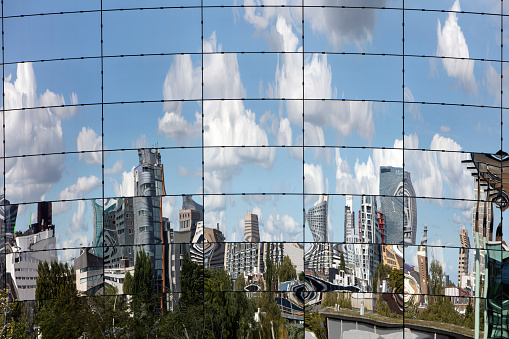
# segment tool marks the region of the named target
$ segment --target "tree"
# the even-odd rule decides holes
[[[240,273],[237,277],[235,281],[235,291],[244,291],[245,285],[245,278],[243,274],[244,273]]]
[[[388,265],[381,263],[379,263],[376,268],[373,277],[372,285],[373,287],[373,292],[377,293],[378,285],[378,280],[381,279],[386,279],[390,274],[392,270],[392,268]]]
[[[398,270],[392,270],[389,276],[389,285],[392,289],[392,293],[402,294],[404,291],[404,275],[402,271]]]
[[[54,262],[50,265],[46,262],[40,262],[38,268],[38,276],[36,288],[36,297],[38,304],[36,319],[42,338],[79,338],[90,329],[87,321],[89,318],[88,306],[85,300],[79,297],[76,288],[74,280],[75,279],[74,270],[66,264]],[[75,321],[78,319],[82,321]]]
[[[190,255],[186,254],[183,263],[181,267],[180,279],[181,291],[180,302],[184,307],[187,306],[203,303],[203,293],[196,293],[199,292],[203,292],[203,288],[205,280],[203,266],[191,261],[189,256]]]
[[[154,332],[154,325],[157,319],[156,307],[157,303],[154,293],[153,270],[151,260],[148,254],[143,249],[137,252],[133,277],[131,286],[127,287],[132,295],[131,304],[131,310],[133,314],[133,330],[136,337],[142,337],[153,336]]]
[[[279,281],[282,282],[289,281],[291,280],[296,279],[297,275],[296,271],[296,267],[292,262],[289,256],[285,255],[281,264],[279,265],[278,270]]]
[[[277,273],[273,263],[270,257],[270,244],[266,244],[266,250],[265,271],[265,279],[267,283],[267,291],[272,291],[274,286],[276,275]]]
[[[342,271],[346,272],[346,265],[344,256],[343,252],[341,252],[340,261],[339,271],[340,270],[344,270]]]
[[[443,285],[442,282],[443,273],[443,269],[439,261],[433,258],[433,259],[430,265],[430,291],[432,295],[436,296],[442,294]]]
[[[314,333],[318,339],[325,339],[325,337],[326,339],[324,327],[323,329],[322,324],[323,323],[325,319],[320,315],[318,311],[314,311],[316,312],[306,312],[305,319],[305,328],[310,331]]]

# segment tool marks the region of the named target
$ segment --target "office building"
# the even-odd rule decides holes
[[[190,195],[184,195],[183,198],[182,208],[179,212],[179,231],[190,231],[194,234],[198,222],[203,220],[203,206],[195,202]]]
[[[380,166],[380,180],[379,187],[381,207],[381,212],[385,215],[386,243],[391,244],[416,245],[417,221],[417,209],[414,189],[411,180],[410,173],[398,167]]]
[[[15,226],[17,217],[18,209],[18,205],[11,205],[9,201],[5,199],[4,195],[0,195],[0,287],[5,288],[6,284],[6,266],[5,257],[6,249],[6,245],[13,241],[15,230]]]
[[[459,249],[458,273],[458,285],[462,280],[461,276],[469,274],[469,259],[470,241],[468,236],[468,232],[466,229],[462,228],[460,232],[460,238],[461,246]]]
[[[260,240],[259,228],[258,217],[256,214],[250,213],[245,213],[245,224],[244,241],[247,242],[259,242]]]
[[[35,300],[36,282],[38,275],[38,266],[40,262],[46,262],[50,263],[57,260],[56,241],[54,230],[55,226],[47,222],[52,219],[46,217],[52,214],[52,207],[51,203],[38,203],[38,223],[31,224],[28,230],[23,233],[17,233],[12,241],[6,245],[6,264],[7,284],[12,297],[20,301],[31,300]],[[42,213],[40,218],[39,213]]]
[[[135,190],[134,205],[134,242],[137,246],[136,251],[144,250],[151,259],[154,269],[154,275],[157,292],[163,288],[163,274],[162,235],[164,232],[162,218],[162,197],[165,193],[163,167],[159,150],[145,149],[138,149],[139,160],[139,164],[134,170],[134,186]]]
[[[382,234],[378,226],[378,218],[376,197],[372,196],[361,196],[361,209],[359,212],[360,219],[359,228],[359,234],[360,236],[359,243],[354,245],[355,261],[355,275],[361,282],[361,288],[365,291],[372,289],[372,280],[376,267],[381,261]]]
[[[355,228],[355,213],[353,209],[353,198],[351,195],[347,195],[346,198],[345,210],[344,229],[344,242],[347,242],[347,239],[356,235]]]

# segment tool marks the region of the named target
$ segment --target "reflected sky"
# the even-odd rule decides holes
[[[242,239],[242,218],[246,211],[261,211],[262,237],[268,241],[306,241],[312,238],[301,212],[312,207],[319,193],[337,194],[329,202],[329,241],[343,241],[345,195],[379,194],[380,166],[404,166],[410,173],[418,200],[418,241],[425,222],[429,226],[428,240],[437,245],[459,245],[458,228],[463,226],[471,232],[472,203],[460,199],[474,199],[472,177],[462,162],[470,152],[497,152],[502,146],[502,115],[499,107],[501,99],[500,17],[455,12],[468,11],[499,13],[498,2],[449,1],[413,2],[415,8],[423,6],[434,11],[400,11],[401,1],[383,1],[383,5],[394,9],[325,9],[310,7],[221,8],[216,1],[203,1],[208,7],[110,11],[137,6],[135,2],[103,1],[103,33],[99,3],[58,1],[47,5],[25,0],[23,7],[13,1],[5,1],[5,17],[3,106],[5,113],[5,192],[10,202],[25,203],[49,200],[132,196],[133,169],[138,163],[137,147],[160,147],[165,171],[166,193],[163,211],[176,228],[182,194],[193,194],[206,209],[205,224],[219,225],[230,242]],[[60,211],[62,225],[56,225],[61,248],[91,242],[93,223],[90,202],[76,201]],[[19,211],[20,229],[29,224],[29,207]],[[40,12],[73,11],[77,13],[23,17],[19,16]],[[164,2],[150,1],[143,6],[160,7]],[[40,158],[19,156],[58,153]],[[176,1],[171,6],[201,4]]]

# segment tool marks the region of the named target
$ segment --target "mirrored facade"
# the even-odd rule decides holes
[[[217,338],[349,338],[377,336],[381,338],[509,338],[507,248],[503,222],[509,202],[509,157],[506,143],[507,93],[506,9],[501,1],[308,0],[64,1],[5,0],[2,4],[2,55],[0,221],[0,326],[13,338],[104,337]]]

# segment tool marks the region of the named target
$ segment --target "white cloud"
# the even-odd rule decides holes
[[[460,26],[458,24],[457,14],[454,12],[450,12],[442,28],[440,20],[438,20],[437,27],[437,47],[436,56],[459,58],[469,58],[469,52],[467,43]],[[473,93],[477,92],[477,84],[473,73],[474,65],[474,60],[442,59],[443,66],[446,71],[448,76],[457,78],[463,86],[469,93]],[[456,0],[450,10],[453,11],[461,11],[459,0]]]
[[[305,193],[312,194],[325,194],[324,180],[323,173],[321,165],[315,165],[306,163],[304,166],[304,173],[305,177],[304,184],[304,189]]]
[[[288,118],[282,118],[280,122],[279,129],[277,137],[277,145],[283,146],[291,146],[292,144],[292,130],[290,124],[290,122]]]
[[[287,21],[296,23],[293,18],[301,18],[300,8],[296,7],[278,7],[272,6],[275,4],[273,0],[244,0],[245,12],[244,19],[255,27],[257,31],[261,31],[267,29],[273,18],[277,16],[283,16]],[[281,0],[276,3],[279,5],[298,5],[301,3],[297,0]],[[273,41],[271,41],[272,35],[268,34],[266,36],[274,48],[275,51],[279,51],[283,48],[280,46],[278,47],[274,46]],[[263,7],[260,5],[266,5]]]
[[[205,101],[204,106],[205,115],[204,122],[204,145],[256,145],[269,145],[267,133],[256,122],[256,114],[245,107],[242,101]],[[205,87],[205,96],[216,98],[244,98],[246,92],[242,84],[236,54],[216,54],[204,56],[204,79],[215,79]],[[272,167],[275,157],[275,148],[214,148],[206,151],[204,160],[208,170],[220,170],[226,167],[234,168],[244,164],[253,164],[268,169]],[[217,44],[215,33],[209,39],[204,42],[204,52],[216,52],[221,51],[221,45]]]
[[[414,103],[415,101],[413,94],[410,89],[406,86],[404,88],[404,100],[411,103],[406,104],[405,111],[411,114],[415,120],[419,120],[419,121],[423,122],[423,119],[420,113],[419,105]]]
[[[112,167],[113,168],[107,168],[104,170],[104,174],[107,175],[115,174],[120,172],[123,168],[123,162],[120,158],[120,160],[117,160]]]
[[[364,6],[369,8],[350,9],[337,9],[314,7],[307,8],[305,12],[306,17],[311,23],[311,27],[313,31],[325,34],[336,51],[340,50],[341,47],[346,44],[355,44],[360,51],[365,43],[371,43],[376,23],[376,18],[377,10],[368,7],[376,7],[385,6],[386,1],[360,0],[333,0],[327,2],[327,6],[356,6],[354,7]]]
[[[164,116],[158,119],[158,132],[163,134],[165,137],[170,138],[177,140],[182,145],[186,139],[187,140],[199,137],[201,133],[201,116],[197,111],[195,114],[195,121],[191,124],[183,117],[181,115],[174,112],[165,112]]]
[[[68,200],[81,199],[87,194],[101,186],[101,180],[95,176],[92,175],[88,177],[79,177],[76,182],[76,183],[69,186],[62,190],[57,196],[57,200]],[[55,202],[53,205],[53,214],[59,214],[67,211],[71,208],[71,204],[63,202]]]
[[[163,87],[163,96],[164,100],[197,99],[201,99],[201,70],[198,68],[193,68],[192,60],[190,55],[186,54],[187,55],[177,55],[175,56],[165,79]],[[173,112],[180,114],[182,110],[182,101],[166,101],[163,106],[163,109],[167,112]]]
[[[442,125],[441,124],[440,130],[441,132],[446,133],[450,132],[451,128],[450,130],[450,127]]]
[[[102,137],[97,135],[97,133],[91,128],[86,127],[82,127],[77,138],[77,148],[78,152],[87,151],[100,151],[102,148]],[[84,162],[88,164],[95,164],[102,165],[102,152],[87,152],[85,153],[79,153],[79,160]]]
[[[304,123],[305,129],[305,146],[325,146],[325,141],[323,129],[320,127],[307,122]],[[320,158],[324,159],[325,163],[330,164],[331,160],[331,156],[332,154],[330,148],[318,148],[313,148],[314,155],[314,159],[317,160]]]
[[[101,180],[92,174],[91,176],[87,177],[82,177],[78,178],[76,183],[66,188],[59,193],[57,197],[58,200],[63,200],[76,199],[82,197],[84,193],[85,195],[101,185]]]
[[[201,69],[198,67],[193,67],[192,61],[190,55],[176,55],[166,76],[163,86],[163,98],[166,100],[163,106],[165,113],[163,117],[158,119],[158,132],[169,138],[177,140],[181,145],[187,140],[199,137],[201,132],[201,116],[197,111],[195,114],[195,121],[191,124],[181,115],[182,111],[182,101],[173,101],[171,100],[192,99],[197,99],[201,98]]]
[[[205,194],[217,194],[225,192],[225,185],[224,180],[221,176],[221,174],[215,171],[205,172],[204,174]],[[207,207],[207,211],[217,211],[224,210],[226,206],[226,201],[225,196],[221,195],[205,195],[205,206]]]
[[[121,179],[122,180],[120,184],[114,180],[114,187],[115,195],[118,197],[130,197],[134,196],[134,167],[135,169],[134,165],[131,170],[132,171],[126,172],[127,171],[122,172]]]
[[[295,221],[294,218],[286,214],[282,215],[274,211],[267,219],[264,223],[261,234],[263,241],[302,241],[302,225]]]
[[[352,102],[311,100],[305,102],[306,121],[323,128],[335,128],[341,138],[357,130],[360,136],[370,141],[375,131],[373,119],[372,103],[366,102]],[[304,88],[306,98],[321,99],[337,99],[337,89],[332,87],[333,74],[326,55],[315,54],[306,58],[304,74],[305,81]],[[270,84],[267,93],[269,97],[280,98],[302,98],[302,58],[297,54],[287,54],[281,57],[282,63],[277,66],[274,83]],[[291,51],[301,51],[303,47],[298,47],[295,35],[283,17],[278,17],[276,25],[277,30]],[[302,105],[298,101],[290,100],[286,103],[288,117],[293,124],[302,125]]]
[[[166,196],[162,198],[163,202],[162,203],[162,211],[163,217],[165,217],[169,219],[172,224],[173,229],[176,230],[178,229],[178,211],[179,209],[177,205],[177,200],[175,196]]]
[[[148,146],[148,142],[145,134],[141,134],[139,138],[137,138],[135,142],[132,143],[132,146],[136,148],[147,148]]]
[[[26,154],[59,153],[65,151],[61,119],[73,116],[76,111],[76,107],[52,107],[48,108],[5,112],[5,122],[6,154]],[[12,203],[20,202],[37,201],[41,199],[61,177],[64,167],[65,156],[61,155],[54,156],[17,158],[6,159],[5,177],[7,195]],[[46,106],[58,106],[66,104],[63,95],[54,93],[48,90],[38,98],[35,73],[31,63],[19,63],[17,67],[17,79],[12,83],[12,75],[7,76],[4,81],[4,109],[13,109]],[[71,97],[71,104],[77,104],[77,96],[73,93]]]
[[[72,220],[71,230],[74,232],[78,232],[85,231],[88,229],[88,224],[85,218],[86,206],[86,202],[82,200],[78,201],[78,206],[77,210],[73,213]]]
[[[457,151],[455,152],[439,152],[438,157],[444,178],[445,181],[454,193],[454,197],[460,199],[474,199],[474,186],[472,177],[466,166],[460,162],[469,158],[467,153],[460,153],[462,147],[452,139],[443,137],[436,133],[432,140],[430,147],[433,150],[442,150]],[[463,208],[467,208],[466,204]]]

